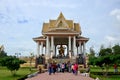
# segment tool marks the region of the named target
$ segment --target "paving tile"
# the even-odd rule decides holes
[[[28,80],[95,80],[89,77],[87,77],[85,76],[80,74],[76,75],[73,75],[75,74],[64,72],[66,73],[58,73],[49,75],[48,72],[44,72],[46,73],[38,74],[37,76],[30,78],[25,79]]]

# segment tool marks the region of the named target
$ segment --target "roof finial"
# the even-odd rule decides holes
[[[63,18],[64,20],[65,18],[62,12],[60,12],[60,14],[58,18],[59,19]]]

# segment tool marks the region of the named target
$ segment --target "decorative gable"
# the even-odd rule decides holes
[[[56,21],[55,27],[58,28],[69,28],[68,24],[66,22],[65,18],[61,12],[57,20]]]

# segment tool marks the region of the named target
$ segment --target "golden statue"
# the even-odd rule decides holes
[[[64,56],[64,50],[65,48],[61,45],[60,44],[59,50],[59,54],[60,56]]]

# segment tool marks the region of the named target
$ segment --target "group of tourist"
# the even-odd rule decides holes
[[[77,75],[78,69],[78,64],[77,63],[73,64],[69,63],[57,63],[59,64],[53,63],[49,63],[48,66],[48,71],[50,76],[52,72],[54,75],[56,72],[60,72],[64,73],[66,71],[67,72],[71,72],[76,75]]]

